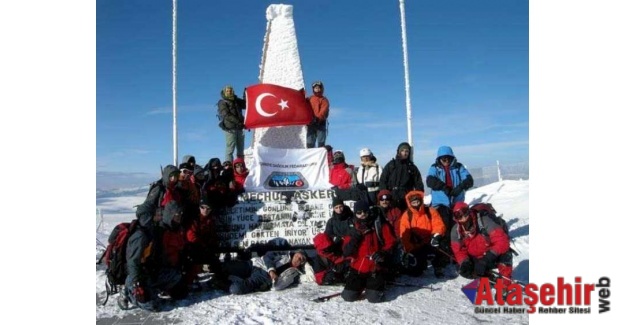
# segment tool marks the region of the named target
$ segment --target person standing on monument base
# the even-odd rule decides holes
[[[324,147],[327,134],[327,121],[329,114],[330,102],[324,95],[324,84],[320,81],[315,81],[312,85],[313,95],[307,98],[307,100],[311,107],[313,112],[313,119],[307,127],[307,148]]]
[[[221,92],[221,98],[217,103],[220,122],[219,125],[224,132],[225,138],[225,161],[233,162],[233,153],[236,145],[236,154],[238,158],[244,158],[244,135],[243,131],[244,127],[244,116],[242,110],[246,108],[245,94],[243,95],[243,99],[237,97],[232,86],[226,85]]]

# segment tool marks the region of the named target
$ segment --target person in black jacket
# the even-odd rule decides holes
[[[238,158],[244,158],[244,135],[243,131],[244,127],[244,116],[242,110],[246,108],[245,94],[243,99],[238,98],[235,94],[232,86],[226,85],[221,92],[221,98],[217,103],[219,115],[221,121],[219,125],[224,131],[226,145],[225,156],[225,161],[232,162],[234,149],[236,144],[236,154]]]
[[[415,190],[424,191],[424,185],[420,171],[410,158],[412,148],[407,142],[403,142],[398,145],[396,157],[386,164],[382,172],[379,189],[381,190],[386,189],[391,191],[395,206],[399,208],[404,212],[407,208],[404,198],[409,191]]]

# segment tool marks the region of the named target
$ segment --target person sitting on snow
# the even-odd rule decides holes
[[[271,251],[260,257],[255,257],[248,261],[237,260],[223,263],[223,269],[224,273],[229,274],[228,279],[230,281],[229,292],[233,294],[238,295],[262,291],[269,291],[272,287],[276,290],[282,290],[297,282],[301,274],[307,274],[306,281],[310,280],[313,276],[312,268],[306,264],[308,259],[306,253],[301,250],[289,253],[283,253]]]
[[[512,267],[512,256],[509,237],[505,232],[503,228],[488,217],[481,217],[464,202],[457,202],[453,208],[453,216],[455,223],[451,232],[451,247],[459,267],[459,274],[468,279],[473,279],[479,277],[489,276],[491,269],[497,267],[506,287],[511,283]],[[477,218],[481,218],[481,224],[483,225],[484,231],[480,230]]]

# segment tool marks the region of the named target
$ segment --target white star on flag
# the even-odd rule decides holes
[[[285,108],[289,108],[288,103],[288,101],[286,101],[283,99],[281,99],[281,102],[277,105],[281,106],[281,109],[284,110]]]

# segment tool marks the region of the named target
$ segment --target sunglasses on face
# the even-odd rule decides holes
[[[451,157],[445,156],[444,156],[439,159],[442,161],[448,162],[452,160]]]
[[[381,197],[380,202],[387,201],[387,202],[391,200],[388,198],[382,198]]]
[[[211,210],[211,208],[210,207],[206,205],[202,205],[201,207],[200,205],[200,209],[206,210],[205,209]]]
[[[180,174],[180,172],[178,171],[174,172],[173,172],[169,174],[169,177],[173,177],[178,178]]]
[[[356,211],[357,216],[358,215],[362,215],[367,213],[363,210],[358,210],[360,211]]]

